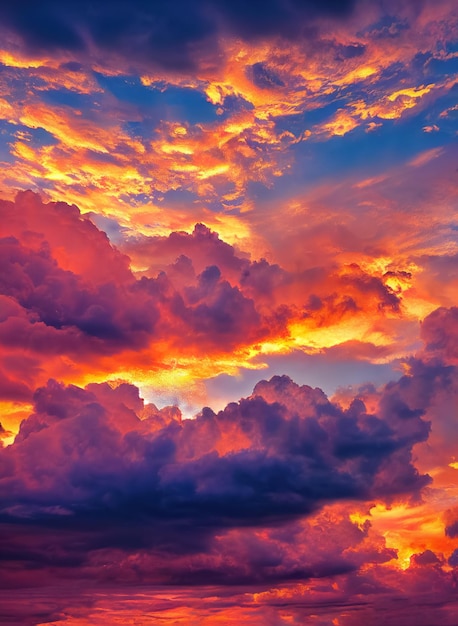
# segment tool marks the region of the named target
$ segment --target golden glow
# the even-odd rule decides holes
[[[428,549],[438,554],[444,554],[448,556],[453,552],[457,542],[445,536],[444,522],[437,501],[430,503],[426,502],[417,506],[412,506],[405,504],[397,505],[387,509],[384,505],[378,504],[370,510],[369,519],[374,530],[385,537],[387,547],[396,549],[398,553],[398,559],[389,564],[404,569],[408,568],[411,563],[410,559],[413,554],[418,554]]]
[[[420,98],[424,95],[430,92],[433,87],[434,89],[435,84],[430,84],[430,85],[423,87],[403,89],[397,91],[393,93],[388,95],[387,97],[389,101],[393,101],[402,96],[406,96],[410,99]]]
[[[229,165],[225,164],[220,164],[222,165],[217,165],[206,170],[203,170],[198,173],[198,178],[201,180],[205,180],[209,178],[223,174],[229,170]]]
[[[293,323],[289,328],[294,344],[298,347],[304,347],[309,346],[315,349],[329,348],[352,340],[371,342],[377,345],[388,345],[391,341],[390,336],[382,331],[374,329],[370,320],[353,317],[346,320],[342,320],[336,324],[327,324],[325,327],[321,326],[314,327],[307,321]]]
[[[33,409],[33,405],[26,402],[22,403],[16,402],[10,402],[2,401],[0,404],[1,417],[0,422],[3,428],[6,432],[0,441],[2,441],[4,446],[12,444],[19,429],[21,422],[31,414]]]
[[[260,40],[251,44],[227,37],[221,41],[221,58],[218,68],[191,76],[169,76],[160,71],[140,77],[143,86],[163,89],[163,83],[200,90],[217,108],[217,114],[223,112],[227,95],[241,99],[252,107],[236,111],[211,122],[192,125],[185,122],[164,122],[149,145],[130,136],[121,128],[117,116],[109,111],[90,120],[67,107],[44,106],[39,99],[39,90],[63,86],[78,93],[103,93],[91,71],[67,72],[60,67],[67,59],[53,59],[21,54],[9,48],[6,40],[0,54],[0,60],[6,67],[27,69],[38,79],[36,95],[31,94],[26,104],[12,108],[7,100],[0,101],[0,114],[13,123],[23,124],[31,129],[43,128],[53,135],[59,144],[39,148],[23,140],[12,144],[12,153],[18,160],[4,168],[3,178],[16,181],[16,187],[36,188],[37,181],[47,180],[53,184],[46,190],[53,199],[68,198],[86,211],[97,211],[125,222],[127,213],[134,213],[135,198],[126,206],[125,198],[165,193],[171,189],[186,189],[194,192],[206,203],[220,196],[224,208],[247,212],[252,208],[245,194],[250,180],[268,184],[271,180],[289,171],[291,159],[287,154],[287,147],[303,140],[321,141],[333,136],[341,137],[363,124],[367,130],[378,127],[382,119],[397,119],[408,109],[418,105],[426,97],[437,97],[453,87],[453,80],[447,78],[441,83],[406,87],[402,82],[389,91],[378,84],[379,78],[390,65],[414,57],[418,50],[418,39],[406,30],[399,41],[384,41],[382,54],[377,41],[366,47],[362,57],[345,59],[336,64],[334,56],[308,54],[300,45],[292,43],[287,58],[280,42]],[[307,128],[307,112],[320,108],[325,97],[336,97],[341,89],[353,85],[368,96],[351,101],[323,123]],[[306,111],[305,126],[291,132],[276,128],[275,119]],[[107,76],[122,76],[127,71],[97,58],[92,69]],[[250,73],[250,67],[260,63],[266,70],[265,83],[260,87]],[[432,33],[423,23],[421,35],[424,48],[437,42]],[[336,44],[348,45],[349,33],[338,31],[334,33]],[[89,152],[111,156],[105,162]],[[224,197],[220,195],[220,186],[225,186]],[[131,169],[128,175],[121,174],[125,168]],[[260,151],[259,144],[270,149]]]
[[[23,56],[19,56],[18,54],[14,54],[7,50],[0,50],[0,63],[5,66],[9,67],[20,68],[38,68],[48,64],[50,60],[44,59],[27,59]]]
[[[336,81],[336,85],[349,85],[361,80],[365,79],[378,73],[378,69],[373,66],[363,66],[355,69]]]
[[[358,120],[347,112],[346,110],[340,109],[335,115],[333,119],[329,122],[324,124],[321,128],[322,130],[330,135],[343,136],[358,126],[359,124]]]

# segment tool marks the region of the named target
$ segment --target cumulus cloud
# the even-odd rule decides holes
[[[98,285],[92,289],[71,271],[60,268],[52,255],[48,245],[44,242],[38,251],[22,246],[19,241],[13,238],[1,239],[0,259],[5,270],[0,284],[1,294],[17,302],[28,315],[32,323],[41,323],[48,328],[60,330],[74,329],[75,333],[91,337],[97,337],[103,341],[136,343],[134,336],[136,332],[149,334],[153,331],[156,314],[154,305],[150,303],[149,312],[144,305],[135,311],[134,302],[127,285],[123,288],[112,282]]]
[[[15,536],[25,524],[36,528],[36,538],[20,549],[15,538],[5,549],[13,562],[17,551],[38,566],[47,540],[40,528],[54,527],[59,550],[43,559],[42,566],[64,566],[73,558],[82,564],[97,557],[96,550],[118,550],[122,561],[132,550],[202,555],[194,560],[191,571],[216,570],[221,581],[243,574],[226,563],[223,547],[232,543],[247,556],[246,579],[289,578],[349,570],[359,565],[352,557],[336,556],[335,565],[325,566],[325,561],[308,556],[309,564],[291,562],[286,536],[277,535],[275,564],[269,560],[255,573],[261,549],[270,552],[252,532],[238,540],[231,530],[255,527],[278,527],[309,515],[329,503],[378,499],[410,498],[428,484],[429,476],[418,474],[411,461],[411,447],[428,436],[429,425],[418,415],[409,415],[410,427],[405,427],[406,415],[394,405],[388,419],[367,412],[363,402],[356,399],[346,412],[328,400],[322,390],[298,386],[285,376],[259,383],[251,396],[229,405],[217,414],[207,408],[194,420],[182,420],[178,411],[143,404],[136,387],[125,384],[116,387],[92,384],[85,389],[52,381],[34,393],[34,412],[23,423],[13,445],[1,450],[2,521]],[[178,580],[179,569],[162,566],[164,579]],[[63,537],[79,535],[77,546],[65,547]],[[355,529],[358,544],[366,536]]]
[[[148,276],[135,276],[130,268],[130,259],[110,244],[109,239],[74,207],[63,203],[44,203],[34,193],[19,193],[15,202],[0,201],[3,237],[0,241],[0,261],[5,270],[0,278],[0,337],[6,353],[2,358],[2,384],[8,397],[23,398],[30,394],[30,387],[50,364],[50,358],[68,358],[79,367],[106,356],[134,350],[150,349],[152,362],[158,359],[156,347],[163,342],[174,345],[175,355],[182,349],[225,351],[257,341],[270,332],[251,295],[257,296],[253,290],[244,294],[234,278],[250,265],[249,260],[236,257],[234,249],[202,225],[197,225],[193,236],[176,233],[156,247],[152,246],[149,257],[157,266]],[[220,263],[230,282],[223,275],[215,261]],[[193,262],[185,253],[195,256],[196,272]]]
[[[371,275],[355,265],[327,271],[323,266],[311,271],[291,272],[264,259],[254,260],[225,241],[203,224],[197,224],[192,233],[174,232],[167,236],[130,238],[119,249],[75,206],[60,202],[44,202],[33,192],[20,192],[14,202],[0,201],[3,237],[0,242],[1,263],[5,270],[0,279],[0,338],[6,351],[1,364],[5,394],[14,399],[30,397],[32,388],[46,380],[45,373],[62,378],[64,370],[84,368],[105,359],[102,370],[108,374],[115,364],[107,359],[113,355],[145,350],[153,367],[162,363],[164,358],[177,359],[184,354],[191,358],[216,354],[225,355],[250,347],[256,355],[262,341],[287,341],[292,323],[304,326],[304,332],[356,317],[400,315],[401,299],[380,277]],[[134,273],[133,267],[145,268]]]

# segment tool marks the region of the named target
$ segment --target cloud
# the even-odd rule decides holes
[[[177,363],[199,379],[235,370],[242,365],[260,367],[254,359],[266,351],[327,350],[332,358],[343,359],[347,353],[359,358],[387,360],[393,355],[393,341],[408,335],[403,317],[404,290],[411,286],[412,273],[350,263],[339,265],[317,257],[315,267],[284,268],[261,257],[257,260],[221,239],[218,234],[199,222],[191,233],[175,231],[166,236],[133,236],[121,241],[118,248],[76,207],[62,202],[44,202],[32,192],[22,192],[14,202],[0,201],[4,235],[0,245],[2,264],[6,269],[0,280],[2,311],[0,335],[6,353],[3,370],[5,392],[11,399],[30,398],[31,390],[51,377],[85,384],[93,371],[97,380],[122,377],[132,381],[141,380],[150,368],[165,367],[172,377]],[[424,323],[425,333],[432,324],[427,319]]]
[[[138,0],[129,3],[119,0],[111,3],[109,8],[103,1],[94,2],[73,0],[63,5],[53,0],[47,0],[38,7],[27,2],[3,2],[0,13],[3,25],[14,31],[30,50],[51,53],[56,51],[75,52],[88,52],[94,45],[100,50],[123,54],[132,60],[139,59],[168,70],[189,71],[195,67],[195,52],[204,49],[215,61],[218,54],[217,36],[225,32],[229,32],[248,41],[277,34],[290,39],[299,38],[304,33],[303,21],[307,25],[317,17],[330,16],[341,18],[349,14],[355,4],[353,0],[328,0],[324,1],[310,0],[294,1],[286,4],[276,0],[269,0],[268,4],[256,1],[250,4],[225,0],[210,2],[203,0],[191,3],[181,0],[168,4]]]
[[[425,602],[417,620],[427,625],[432,605],[450,625],[453,572],[444,570],[446,559],[453,568],[456,559],[425,548],[414,551],[406,571],[379,566],[396,558],[396,550],[377,532],[369,514],[361,516],[354,510],[367,511],[376,501],[388,504],[416,502],[431,480],[417,471],[412,461],[412,448],[420,459],[444,416],[440,396],[452,393],[457,368],[437,361],[410,359],[408,374],[380,389],[363,388],[345,402],[346,409],[328,399],[321,389],[298,385],[283,375],[258,383],[249,397],[233,402],[217,414],[207,407],[193,420],[183,420],[177,408],[158,409],[142,400],[137,387],[127,384],[89,384],[85,389],[52,381],[34,393],[34,412],[24,421],[13,445],[0,450],[2,553],[8,567],[8,583],[13,589],[34,583],[39,570],[42,584],[54,584],[57,575],[68,584],[81,579],[117,586],[150,585],[218,586],[255,585],[259,591],[275,585],[274,591],[260,591],[255,603],[271,614],[280,589],[292,612],[302,617],[321,603],[324,619],[329,617],[329,598],[351,607],[355,598],[365,598],[365,618],[379,624],[373,615],[399,616],[396,599],[407,594],[412,612],[420,596]],[[222,280],[218,271],[210,267],[196,283],[199,298]],[[444,533],[456,537],[456,511],[445,515]],[[298,581],[309,581],[306,603]],[[65,600],[67,608],[81,599]],[[347,625],[356,625],[349,612]]]
[[[387,419],[366,412],[363,402],[356,399],[346,412],[330,402],[321,390],[298,386],[285,376],[258,383],[251,396],[231,404],[217,414],[207,408],[194,420],[181,421],[179,412],[143,404],[136,387],[125,384],[116,387],[92,384],[85,389],[52,381],[34,393],[34,411],[23,423],[13,445],[1,450],[1,519],[11,536],[5,545],[6,559],[34,562],[34,567],[67,567],[73,562],[85,567],[103,550],[118,550],[121,561],[134,550],[153,554],[194,554],[191,569],[206,580],[205,569],[214,569],[222,583],[243,574],[219,556],[238,535],[217,539],[232,530],[257,527],[279,527],[312,514],[329,503],[377,499],[411,498],[429,482],[429,477],[418,473],[411,463],[411,447],[428,436],[428,426],[419,415],[409,416],[410,428],[405,427],[406,416],[395,406]],[[270,550],[252,532],[235,543],[248,556],[244,576],[253,580],[327,575],[359,566],[352,557],[337,556],[334,565],[325,566],[326,556],[318,560],[309,553],[307,566],[290,561],[287,532],[280,541],[277,560],[261,566],[259,550]],[[15,534],[25,527],[36,528],[35,537],[20,548]],[[46,532],[39,529],[55,528],[56,551],[45,557]],[[164,565],[161,570],[164,579],[179,580],[181,570]],[[79,537],[66,548],[64,536]]]
[[[458,361],[458,307],[445,308],[441,306],[425,318],[421,326],[421,336],[426,345],[424,350],[432,356],[436,355],[446,362],[456,364]]]
[[[131,312],[125,300],[129,298],[128,291],[109,282],[92,289],[71,272],[60,269],[46,245],[36,252],[24,247],[15,239],[7,238],[0,242],[2,263],[6,270],[0,288],[4,295],[15,300],[29,314],[32,321],[43,324],[48,328],[63,330],[70,328],[88,337],[96,337],[105,342],[136,344],[135,333],[152,333],[157,314],[153,305],[148,312],[142,308],[134,313],[133,298],[131,298]],[[118,309],[124,309],[119,316]]]
[[[248,287],[243,291],[238,280],[243,271],[247,277],[251,264],[247,257],[238,257],[234,249],[203,225],[197,225],[192,236],[174,232],[169,238],[147,241],[147,259],[153,266],[147,275],[133,275],[130,258],[111,245],[106,235],[80,213],[77,207],[61,203],[44,203],[34,193],[19,193],[15,202],[0,201],[3,231],[7,236],[0,240],[0,260],[5,269],[0,280],[1,303],[0,336],[5,352],[3,360],[3,386],[7,396],[16,399],[30,397],[30,389],[53,372],[60,378],[65,370],[93,368],[99,371],[114,371],[110,355],[124,354],[124,367],[143,350],[149,355],[149,366],[159,364],[163,358],[165,346],[169,346],[171,359],[183,353],[223,353],[257,341],[271,333],[267,317],[258,310],[256,287]],[[264,275],[278,270],[264,262]],[[273,331],[278,332],[279,318]],[[142,254],[139,246],[138,261]]]

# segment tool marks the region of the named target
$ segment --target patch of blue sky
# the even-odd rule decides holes
[[[223,199],[222,203],[224,207],[227,214],[239,214],[244,205],[245,197],[246,195],[242,194],[234,198],[228,199]]]
[[[140,121],[128,121],[122,124],[122,129],[133,139],[141,141],[147,141],[152,139],[157,126],[149,119],[145,119]]]
[[[444,57],[436,56],[430,52],[419,52],[413,59],[411,65],[414,69],[420,69],[424,78],[436,82],[441,78],[447,76],[454,76],[458,71],[458,56],[452,56],[458,52],[458,45],[456,51],[452,45],[450,49],[445,49],[441,51],[449,57]]]
[[[29,134],[29,142],[33,147],[38,148],[46,146],[55,145],[59,143],[58,139],[50,132],[45,129],[40,127],[36,128],[32,128],[25,126],[20,126],[19,124],[16,128],[25,132]]]
[[[400,62],[396,62],[381,70],[377,75],[376,82],[373,86],[369,83],[368,89],[364,92],[361,92],[362,97],[366,100],[374,102],[381,98],[385,92],[388,93],[392,90],[396,90],[400,88],[399,85],[403,86],[407,82],[414,81],[415,83],[416,78],[413,74],[412,69]],[[352,90],[351,85],[348,90],[350,93]]]
[[[458,74],[458,56],[446,59],[437,58],[433,57],[426,63],[425,68],[426,75],[432,79],[436,81],[440,77],[452,76]]]
[[[86,153],[89,158],[93,161],[96,161],[103,164],[117,165],[122,166],[124,163],[120,157],[114,153],[98,152],[97,151],[88,149]]]
[[[39,94],[48,87],[45,80],[35,75],[31,74],[29,69],[25,68],[13,68],[0,64],[0,74],[2,74],[2,79],[7,87],[9,101],[13,103],[20,104],[30,101],[32,92]]]
[[[369,25],[360,31],[356,33],[357,37],[365,37],[369,36],[380,39],[388,38],[392,39],[398,37],[402,31],[408,30],[410,26],[407,20],[390,15],[384,15],[377,21]]]
[[[196,193],[186,189],[172,189],[165,192],[159,200],[158,199],[159,204],[163,204],[170,208],[181,208],[192,205],[197,202],[202,203],[202,198]]]
[[[171,190],[161,194],[153,194],[153,199],[155,203],[168,212],[178,211],[182,212],[183,210],[191,212],[197,207],[205,207],[206,210],[214,214],[219,214],[223,213],[227,215],[240,213],[240,207],[243,202],[243,197],[233,201],[234,207],[229,203],[219,194],[217,196],[205,197],[200,196],[196,193],[187,189]]]
[[[379,102],[382,93],[389,92],[398,88],[399,81],[407,78],[409,73],[403,64],[397,63],[391,65],[378,75],[376,89],[371,87],[369,94],[365,86],[365,79],[341,88],[330,96],[328,102],[324,102],[315,108],[308,108],[302,112],[295,115],[280,116],[275,118],[276,128],[278,132],[290,131],[298,138],[306,130],[312,130],[313,126],[318,125],[328,120],[340,109],[358,100],[362,100],[368,104]]]
[[[400,62],[396,62],[388,66],[377,73],[375,84],[372,77],[356,80],[350,84],[340,88],[336,99],[340,102],[350,103],[356,100],[362,100],[370,104],[378,102],[385,94],[390,93],[397,90],[406,83],[421,84],[422,82],[421,77],[414,76],[411,68]]]
[[[12,124],[4,120],[0,120],[0,158],[4,161],[11,162],[15,160],[10,153],[10,144],[15,142],[20,139],[24,140],[34,148],[40,148],[44,146],[54,145],[59,142],[51,133],[42,128],[32,128],[24,125]]]
[[[292,133],[297,137],[301,136],[306,129],[310,130],[314,126],[322,123],[329,119],[335,114],[337,110],[345,105],[344,94],[338,99],[313,109],[308,109],[303,112],[293,115],[280,116],[275,118],[275,126],[278,133],[287,131]]]
[[[380,386],[400,377],[399,362],[383,364],[377,364],[350,358],[333,361],[326,353],[311,355],[297,351],[289,355],[275,355],[261,359],[268,364],[268,370],[262,373],[271,376],[286,373],[297,383],[321,388],[328,395],[332,395],[339,387],[358,387],[371,381],[375,386]]]
[[[444,146],[453,141],[453,136],[440,132],[424,132],[422,128],[432,123],[428,120],[428,110],[416,116],[411,116],[405,120],[373,120],[383,125],[371,132],[366,132],[366,125],[359,126],[343,136],[332,136],[323,141],[310,139],[294,145],[290,148],[295,154],[295,161],[288,174],[275,179],[269,188],[261,183],[251,183],[248,187],[248,196],[256,201],[282,199],[296,195],[311,187],[331,179],[335,182],[342,180],[353,174],[358,178],[370,177],[407,162],[423,151]]]
[[[439,137],[433,133],[424,133],[422,129],[428,122],[428,110],[416,116],[412,115],[402,120],[390,120],[373,118],[375,122],[383,125],[371,132],[367,132],[366,124],[359,126],[342,137],[338,136],[331,137],[324,142],[318,142],[314,144],[312,149],[314,157],[330,163],[339,171],[347,172],[352,169],[362,172],[369,170],[371,172],[409,160],[423,150],[438,147],[444,143],[444,137]],[[307,141],[295,146],[299,154],[303,151],[308,152]]]
[[[288,175],[280,178],[276,179],[275,184],[269,185],[269,186],[259,181],[249,181],[247,185],[247,197],[262,203],[277,199],[281,202],[284,199],[291,195],[295,195],[289,193],[290,185],[293,185],[296,190],[298,181],[294,180],[295,179]]]
[[[162,84],[150,86],[143,85],[137,76],[124,76],[110,77],[95,73],[95,77],[102,88],[116,97],[119,101],[128,103],[143,111],[148,110],[148,114],[158,122],[164,120],[186,122],[192,124],[213,122],[218,118],[217,107],[208,101],[205,94],[195,89],[172,86],[167,86]]]
[[[446,52],[450,54],[450,53],[454,53],[458,52],[458,37],[455,38],[455,39],[448,41],[445,42],[445,46],[444,47]]]
[[[316,102],[314,106],[310,105],[302,112],[295,115],[280,116],[275,118],[276,127],[280,131],[289,131],[298,136],[304,131],[327,120],[339,109],[358,100],[362,100],[369,104],[378,102],[383,94],[396,90],[400,82],[408,79],[411,73],[403,63],[394,63],[378,74],[375,86],[369,84],[367,79],[362,79],[354,82],[337,90],[320,103]],[[422,82],[420,78],[419,85]]]
[[[98,228],[106,233],[112,243],[118,244],[124,241],[126,231],[115,219],[92,212],[88,213],[84,214],[84,217],[89,218]]]
[[[10,143],[15,140],[15,134],[17,131],[17,126],[9,123],[5,120],[0,120],[0,160],[4,162],[12,162],[16,159],[10,154]]]
[[[52,106],[65,106],[85,112],[95,107],[99,109],[100,103],[97,98],[100,98],[100,94],[83,94],[64,88],[59,89],[51,89],[45,90],[40,93],[40,98],[46,103]]]
[[[455,139],[456,141],[456,134],[458,130],[458,111],[453,108],[457,106],[458,98],[458,85],[454,85],[451,89],[433,103],[426,113],[424,120],[426,125],[436,124],[440,129],[443,132],[450,136],[448,140]],[[443,137],[443,141],[447,142],[447,138]],[[448,112],[445,116],[441,114]]]
[[[300,385],[307,385],[320,388],[330,397],[340,388],[350,387],[356,390],[370,381],[377,387],[400,378],[399,361],[385,364],[376,364],[349,358],[336,361],[332,361],[327,354],[309,355],[300,351],[295,351],[287,355],[262,356],[259,360],[268,365],[266,369],[254,370],[241,368],[237,376],[223,374],[205,381],[210,406],[215,410],[223,408],[226,402],[233,400],[237,397],[245,397],[251,394],[254,387],[260,379],[269,379],[275,375],[287,375]]]
[[[125,203],[135,207],[147,204],[153,201],[158,201],[154,197],[153,190],[151,194],[140,193],[138,194],[120,194],[120,200]]]
[[[240,215],[241,212],[244,205],[245,195],[242,194],[231,200],[227,200],[220,196],[214,196],[203,199],[200,204],[205,207],[206,210],[213,214],[236,215]]]
[[[220,120],[224,120],[233,115],[240,112],[254,109],[254,105],[243,98],[235,95],[230,94],[225,97],[222,107],[219,108],[223,110],[218,117]]]

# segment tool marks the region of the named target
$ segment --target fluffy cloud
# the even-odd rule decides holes
[[[0,337],[4,347],[2,384],[8,397],[23,398],[30,394],[30,385],[40,379],[45,368],[53,372],[52,359],[57,359],[62,367],[63,359],[79,368],[111,355],[137,350],[149,350],[152,364],[160,359],[160,346],[165,342],[173,347],[175,356],[182,350],[227,351],[253,342],[268,334],[269,330],[251,297],[243,294],[236,281],[228,282],[217,265],[210,263],[211,253],[221,251],[221,264],[226,274],[232,275],[237,267],[239,272],[250,263],[235,256],[234,250],[203,226],[197,226],[193,237],[178,233],[170,238],[172,248],[169,262],[163,263],[164,255],[156,260],[157,269],[148,276],[135,277],[130,268],[130,259],[111,245],[106,235],[98,229],[73,206],[62,203],[43,203],[37,195],[28,192],[19,194],[15,202],[1,201],[2,232],[5,236],[0,240],[0,261],[5,270],[0,278]],[[200,273],[196,274],[192,260],[184,255],[185,251],[194,252]],[[197,248],[187,245],[189,240],[197,242]],[[150,260],[154,262],[154,248]]]
[[[12,399],[30,397],[32,389],[50,376],[76,381],[88,367],[97,370],[99,379],[117,368],[110,356],[123,354],[123,362],[141,370],[184,356],[188,359],[218,355],[227,361],[232,352],[250,349],[254,355],[261,351],[261,341],[288,342],[292,325],[297,324],[307,342],[310,332],[360,316],[368,325],[371,314],[383,319],[400,314],[401,298],[379,278],[353,264],[339,269],[320,267],[312,271],[290,272],[263,259],[254,260],[227,243],[203,224],[197,224],[192,233],[174,232],[167,236],[130,238],[122,246],[123,252],[112,245],[106,236],[74,206],[59,202],[45,203],[32,192],[23,192],[12,202],[0,201],[3,237],[0,242],[1,263],[5,270],[0,280],[0,338],[6,352],[0,363],[5,394]],[[145,268],[134,273],[132,266]],[[349,336],[358,329],[355,325]]]
[[[362,401],[356,399],[346,412],[330,402],[321,390],[298,386],[285,376],[259,383],[250,397],[229,405],[217,415],[207,407],[195,420],[182,420],[179,411],[144,405],[135,387],[125,384],[115,388],[93,384],[84,389],[52,382],[34,393],[34,412],[22,424],[14,444],[1,451],[2,520],[11,537],[5,545],[8,560],[24,559],[35,563],[35,567],[65,567],[74,560],[87,568],[109,549],[118,565],[111,568],[112,575],[124,576],[122,563],[130,553],[144,553],[143,566],[156,581],[160,575],[148,561],[158,553],[164,562],[160,569],[165,580],[179,580],[180,568],[166,567],[167,553],[194,554],[188,565],[199,577],[209,568],[217,572],[221,581],[242,576],[254,580],[328,574],[358,567],[358,558],[336,554],[334,564],[325,567],[326,554],[319,558],[303,547],[303,563],[292,557],[286,534],[275,531],[265,544],[254,531],[241,531],[251,527],[278,527],[311,514],[328,503],[374,499],[412,498],[430,481],[428,476],[418,474],[411,462],[411,445],[428,437],[429,425],[416,414],[407,416],[394,405],[388,418],[368,413]],[[227,546],[246,555],[245,574],[225,559]],[[46,557],[47,528],[54,528],[56,549]],[[18,539],[26,526],[35,528],[35,534],[20,548]],[[368,534],[347,526],[355,534],[355,547]],[[294,533],[315,533],[299,527]],[[66,548],[64,537],[75,537]],[[268,560],[261,566],[263,550]],[[392,558],[393,552],[384,556],[370,558]]]

